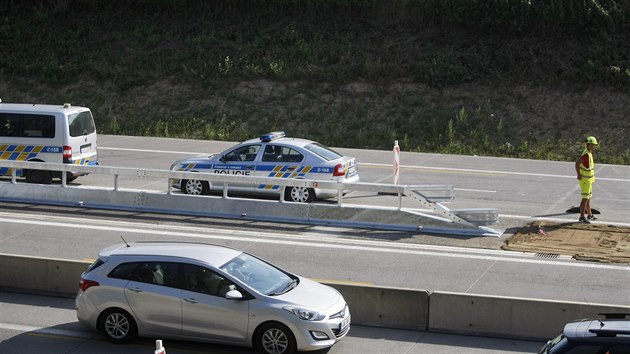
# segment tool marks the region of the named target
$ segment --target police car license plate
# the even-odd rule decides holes
[[[348,168],[348,175],[351,175],[355,173],[356,169],[356,167],[354,166],[352,166]]]
[[[82,154],[89,153],[91,150],[91,144],[86,144],[88,145],[82,145],[80,148],[80,153]]]
[[[348,316],[347,318],[343,320],[340,324],[340,328],[339,329],[340,333],[344,333],[347,329],[350,323],[351,316]]]

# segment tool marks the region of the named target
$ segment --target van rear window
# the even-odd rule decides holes
[[[69,131],[70,136],[75,137],[91,134],[95,132],[95,126],[92,115],[89,111],[85,111],[76,114],[72,114],[68,116]]]
[[[7,113],[0,113],[0,137],[22,137],[45,138],[54,138],[55,134],[55,119],[53,115],[31,114]]]

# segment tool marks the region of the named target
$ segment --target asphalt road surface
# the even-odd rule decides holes
[[[162,339],[167,354],[192,354],[201,353],[234,354],[256,353],[253,349],[212,344],[175,341],[159,338],[144,338],[125,345],[118,345],[107,342],[104,337],[86,328],[81,327],[76,320],[73,300],[61,298],[12,293],[0,292],[0,353],[25,354],[35,353],[94,354],[106,353],[133,354],[146,354],[153,353],[155,346],[155,339]],[[467,354],[536,353],[544,343],[538,342],[423,332],[357,326],[353,326],[348,335],[329,350],[328,354],[359,353],[462,353]],[[327,351],[318,351],[313,354],[323,354]]]
[[[80,260],[94,259],[101,248],[121,241],[160,240],[202,241],[222,244],[247,250],[296,273],[323,281],[338,280],[358,283],[432,290],[622,305],[630,305],[630,270],[628,265],[601,264],[575,261],[564,257],[545,259],[532,254],[502,251],[497,248],[516,228],[531,220],[569,221],[578,218],[566,210],[579,204],[579,191],[572,163],[402,152],[400,184],[453,184],[456,198],[451,208],[498,208],[501,216],[497,227],[507,230],[503,237],[463,237],[435,236],[404,232],[392,232],[238,221],[205,218],[131,213],[6,203],[0,203],[0,253],[8,253]],[[42,348],[60,348],[58,352],[111,352],[113,348],[99,337],[78,335],[71,303],[19,294],[1,293],[0,308],[2,341],[0,351],[9,353],[21,347],[27,352],[41,352]],[[425,352],[450,353],[534,352],[543,344],[408,331],[392,331],[378,328],[356,327],[346,339],[333,348],[332,353],[363,352]],[[223,150],[233,143],[115,136],[99,136],[99,161],[105,166],[165,169],[176,159]],[[593,206],[601,212],[598,222],[630,226],[630,167],[598,164]],[[362,181],[391,183],[393,152],[339,149],[342,153],[357,157]],[[120,187],[166,191],[165,181],[138,178],[120,178]],[[397,206],[396,197],[358,194],[348,197],[353,204]],[[113,177],[91,175],[75,180],[77,186],[113,186]],[[207,347],[175,342],[167,352],[204,352]],[[152,341],[140,341],[125,349],[144,353],[153,348]],[[240,352],[233,348],[212,347],[212,351]],[[48,311],[58,311],[61,319],[56,320]]]

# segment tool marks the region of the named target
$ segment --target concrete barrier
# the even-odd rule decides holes
[[[475,335],[506,337],[522,339],[545,340],[553,337],[560,333],[567,322],[583,318],[593,318],[597,313],[608,312],[621,312],[630,313],[630,307],[599,304],[595,304],[455,293],[349,284],[341,282],[325,282],[340,291],[350,306],[353,323],[370,326]],[[89,262],[67,260],[4,254],[0,254],[0,287],[23,291],[74,297],[77,293],[80,274],[89,266]]]
[[[429,315],[429,292],[421,290],[403,289],[361,285],[362,286],[328,282],[327,285],[335,288],[342,293],[351,310],[352,318],[352,323],[362,325],[391,328],[408,329],[426,331],[428,327]]]
[[[594,318],[597,313],[610,312],[630,312],[630,307],[598,304],[592,304],[534,299],[441,292],[432,292],[430,296],[429,317],[429,331],[446,332],[474,335],[510,337],[522,339],[549,339],[561,333],[566,323],[577,319]]]
[[[78,290],[80,274],[88,267],[90,263],[79,261],[15,255],[4,254],[0,254],[0,286],[2,287],[65,296],[75,296]]]

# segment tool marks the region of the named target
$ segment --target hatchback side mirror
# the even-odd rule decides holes
[[[243,299],[243,295],[237,290],[231,290],[227,292],[225,296],[227,300],[239,300]]]

